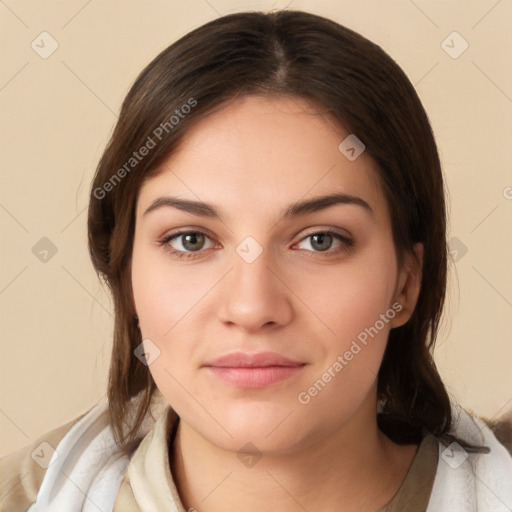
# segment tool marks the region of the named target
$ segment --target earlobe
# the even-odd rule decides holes
[[[399,271],[399,275],[397,285],[394,302],[400,304],[401,308],[399,312],[390,323],[392,328],[404,325],[411,317],[415,308],[421,288],[423,260],[423,243],[416,243],[413,248],[414,252],[410,252],[405,255],[403,264]]]

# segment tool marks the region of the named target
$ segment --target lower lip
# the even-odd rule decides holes
[[[256,367],[208,367],[209,370],[217,377],[224,381],[239,387],[252,388],[262,388],[290,378],[298,374],[305,365],[299,366],[278,366]]]

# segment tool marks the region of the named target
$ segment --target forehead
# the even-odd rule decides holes
[[[373,209],[386,208],[374,162],[365,152],[351,162],[338,147],[350,134],[337,120],[322,107],[300,97],[282,97],[271,99],[251,94],[231,101],[199,121],[190,128],[177,151],[161,164],[156,175],[145,182],[139,194],[138,208],[139,214],[157,197],[170,194],[222,204],[236,212],[249,209],[255,212],[264,209],[279,209],[284,205],[301,198],[337,192],[358,196],[371,203]]]

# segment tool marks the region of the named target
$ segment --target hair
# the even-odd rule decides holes
[[[133,441],[150,405],[156,386],[147,365],[134,356],[134,350],[143,340],[134,318],[131,283],[131,266],[137,197],[143,182],[159,172],[158,165],[175,152],[190,127],[230,101],[250,93],[273,98],[284,95],[304,98],[326,108],[344,127],[362,141],[376,165],[381,185],[390,209],[393,239],[398,261],[420,241],[424,247],[421,288],[415,310],[407,323],[391,330],[378,376],[378,398],[383,408],[378,417],[379,425],[395,442],[408,442],[418,438],[420,430],[440,436],[449,432],[452,422],[450,399],[433,360],[433,351],[445,298],[447,275],[446,219],[443,177],[436,144],[427,115],[413,86],[399,66],[379,46],[353,31],[329,19],[304,11],[243,12],[220,17],[193,30],[161,52],[138,76],[123,102],[118,121],[98,165],[91,189],[88,217],[88,236],[90,255],[97,274],[108,286],[113,296],[115,319],[108,387],[109,418],[117,442],[126,447]],[[134,152],[145,145],[151,148],[143,159],[134,158]],[[133,418],[126,432],[123,426],[132,408]]]

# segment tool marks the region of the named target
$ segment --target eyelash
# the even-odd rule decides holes
[[[179,259],[192,259],[197,257],[206,250],[200,250],[193,252],[188,252],[174,249],[169,246],[169,242],[183,235],[192,234],[201,234],[211,239],[205,231],[197,230],[184,230],[165,236],[156,242],[157,244],[162,247],[164,251],[171,254]],[[308,238],[318,234],[331,235],[331,236],[343,243],[338,247],[333,250],[329,249],[325,251],[307,251],[310,252],[329,255],[326,257],[334,257],[342,253],[349,251],[354,245],[354,241],[334,231],[328,230],[324,231],[317,231],[309,234],[302,238],[298,243],[302,242]]]

